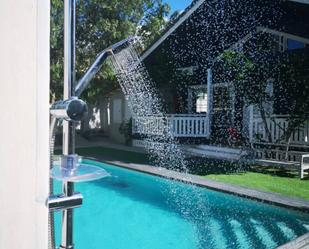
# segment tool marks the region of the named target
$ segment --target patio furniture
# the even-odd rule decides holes
[[[304,171],[309,169],[309,154],[305,154],[301,156],[300,169],[300,178],[303,179],[304,177]],[[308,158],[308,161],[305,160],[305,158]]]
[[[303,179],[305,174],[304,174],[306,169],[307,171],[309,168],[309,154],[301,154],[300,156],[300,160],[299,162],[293,161],[287,161],[275,159],[269,158],[271,159],[255,159],[255,163],[256,163],[262,166],[278,167],[293,170],[298,170],[300,178],[301,179]],[[308,158],[308,161],[305,160],[305,158]],[[270,153],[272,152],[271,150]]]

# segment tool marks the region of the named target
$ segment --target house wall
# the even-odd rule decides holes
[[[105,120],[110,122],[109,123],[109,124],[105,122],[105,126],[111,140],[117,142],[121,143],[125,143],[125,139],[124,135],[120,134],[119,130],[120,126],[123,122],[127,122],[131,117],[131,115],[129,109],[128,104],[122,92],[121,91],[117,91],[110,96],[106,104],[109,106],[103,106],[103,112],[108,110],[109,109],[110,116],[109,120]]]
[[[93,129],[102,129],[107,136],[113,141],[119,143],[125,143],[125,138],[119,131],[120,126],[123,122],[127,122],[131,119],[131,115],[128,104],[123,94],[119,89],[108,96],[103,96],[98,102],[100,103],[95,106],[89,106],[89,112],[88,117],[83,123],[82,131],[85,131]]]
[[[48,245],[48,210],[45,205],[45,201],[48,196],[49,184],[49,61],[49,11],[50,1],[28,0],[20,1],[0,1],[0,28],[1,32],[0,47],[0,65],[1,79],[0,84],[1,88],[0,95],[0,134],[1,138],[0,153],[1,162],[0,185],[0,249],[46,249]]]

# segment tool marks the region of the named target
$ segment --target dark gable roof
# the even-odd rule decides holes
[[[280,21],[281,27],[282,28],[276,27],[269,23],[268,22],[266,26],[273,28],[282,32],[292,33],[308,38],[308,29],[304,30],[304,25],[307,27],[309,23],[302,23],[302,19],[303,20],[307,21],[309,17],[308,13],[309,5],[309,0],[286,0],[288,6],[296,6],[296,11],[301,14],[289,13],[285,14]],[[208,0],[195,0],[181,15],[168,26],[163,34],[145,51],[141,57],[143,61],[164,42],[171,35],[177,32],[184,23],[185,22],[194,15],[198,15],[202,12],[206,13],[207,11],[206,5],[210,5],[214,3],[214,1]],[[250,33],[249,29],[245,30],[241,30],[240,35],[238,35],[237,39],[230,40],[235,43]],[[251,0],[251,4],[254,4],[258,2],[264,2],[259,0]],[[250,0],[247,0],[248,4],[250,4]],[[230,42],[229,46],[233,45]],[[242,0],[236,0],[240,2]],[[305,11],[300,11],[302,9]],[[237,30],[235,28],[234,32]],[[224,2],[224,0],[221,1]],[[272,1],[275,2],[275,0]],[[302,13],[305,12],[305,14]]]
[[[285,4],[283,7],[285,13],[282,17],[279,23],[280,23],[280,27],[278,27],[278,30],[290,34],[300,37],[307,38],[308,40],[309,36],[309,0],[306,0],[307,4],[294,3],[290,2]]]
[[[198,8],[179,25],[160,43],[160,41],[157,42],[157,47],[148,50],[148,57],[144,56],[144,60],[147,65],[154,65],[162,63],[165,58],[176,67],[199,66],[205,68],[211,65],[213,60],[226,49],[228,49],[236,43],[246,37],[251,33],[255,33],[258,24],[262,25],[266,22],[266,18],[261,18],[266,15],[273,17],[274,8],[272,7],[277,0],[206,0],[201,2]]]
[[[309,4],[309,0],[289,0],[287,1],[294,2],[304,4]]]
[[[141,57],[143,61],[149,54],[150,54],[167,38],[186,20],[207,0],[194,0],[191,4],[191,5],[186,8],[176,19],[169,24],[163,33],[158,40],[157,40],[151,45],[149,47],[143,54]]]

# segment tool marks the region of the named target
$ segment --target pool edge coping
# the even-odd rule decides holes
[[[152,175],[160,177],[165,178],[176,180],[182,182],[196,185],[200,187],[206,188],[217,191],[238,196],[243,197],[261,202],[295,210],[307,213],[309,213],[309,201],[304,200],[296,198],[292,198],[275,193],[263,191],[231,184],[208,179],[202,178],[201,176],[190,174],[186,174],[179,172],[144,164],[124,163],[125,162],[105,160],[85,156],[85,159],[93,160],[94,159],[100,162],[107,163],[116,166]]]

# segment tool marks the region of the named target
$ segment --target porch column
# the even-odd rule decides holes
[[[212,107],[213,101],[213,88],[212,69],[210,68],[208,69],[207,70],[207,109],[208,127],[208,136],[210,136],[211,132],[211,127],[212,115],[212,111],[213,105]]]
[[[188,107],[187,107],[188,109],[188,113],[190,114],[194,111],[192,110],[193,108],[193,102],[192,104],[193,98],[192,90],[190,87],[188,90],[188,100],[187,98],[188,103]]]
[[[250,105],[249,110],[249,140],[251,144],[253,141],[253,127],[254,115],[254,111],[253,107],[254,109],[253,105]]]

